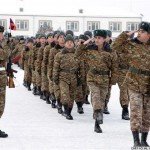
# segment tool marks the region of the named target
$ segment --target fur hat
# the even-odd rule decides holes
[[[139,29],[142,29],[147,32],[150,33],[150,23],[148,22],[141,22],[139,25]]]
[[[4,32],[4,27],[0,25],[0,32],[4,33],[2,32]]]
[[[107,36],[107,31],[105,30],[100,29],[102,30],[94,30],[94,38],[96,36],[100,36],[104,38],[108,37]]]
[[[65,42],[70,41],[74,42],[74,39],[72,35],[71,34],[67,34],[67,36],[65,38]]]
[[[90,31],[85,31],[84,34],[86,36],[89,38],[92,38],[92,32]]]
[[[70,35],[74,36],[74,34],[72,30],[67,30],[66,33],[66,37],[68,34],[72,34]]]

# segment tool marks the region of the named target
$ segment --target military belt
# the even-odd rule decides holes
[[[99,70],[93,69],[90,71],[94,74],[101,75],[110,75],[110,71]]]
[[[119,64],[119,69],[124,70],[128,70],[130,68],[127,66]]]
[[[5,71],[6,70],[5,67],[0,67],[0,71]]]
[[[132,67],[130,67],[129,70],[131,73],[140,74],[147,76],[150,76],[150,71],[139,69]]]
[[[78,71],[78,69],[61,69],[60,71],[68,73],[76,74]]]

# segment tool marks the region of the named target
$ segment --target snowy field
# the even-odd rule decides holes
[[[15,74],[16,78],[16,89],[7,89],[7,95],[6,106],[4,114],[0,122],[0,129],[4,131],[9,134],[9,137],[5,139],[0,139],[0,150],[130,150],[133,145],[132,135],[131,134],[129,121],[121,120],[121,108],[119,102],[119,91],[118,86],[113,86],[112,93],[109,105],[110,115],[104,115],[104,123],[102,126],[103,133],[101,134],[94,132],[94,121],[92,118],[92,109],[91,105],[83,105],[85,114],[78,114],[76,105],[75,105],[72,113],[74,120],[67,120],[59,114],[58,114],[56,109],[52,109],[50,105],[47,104],[37,96],[34,96],[31,91],[27,91],[22,85],[23,77],[23,71],[14,66],[13,68],[18,70],[18,74]],[[150,141],[150,137],[148,140]]]

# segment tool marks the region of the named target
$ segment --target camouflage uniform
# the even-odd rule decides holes
[[[79,58],[79,55],[81,59],[86,61],[88,63],[89,69],[87,76],[87,81],[90,88],[92,99],[92,104],[94,112],[97,110],[103,110],[105,98],[108,91],[108,86],[110,81],[109,75],[110,77],[110,70],[111,72],[111,83],[114,84],[115,84],[116,80],[116,75],[115,73],[117,64],[116,63],[116,55],[112,54],[109,53],[103,50],[103,48],[101,49],[99,48],[95,45],[90,45],[86,47],[85,45],[82,45],[78,47],[76,54]],[[95,118],[95,113],[94,115],[94,120]]]
[[[54,65],[53,70],[53,77],[55,84],[59,85],[60,91],[60,99],[63,105],[68,105],[68,107],[72,109],[73,108],[73,104],[75,100],[78,101],[80,101],[76,99],[80,98],[77,96],[79,96],[77,92],[78,81],[80,77],[81,82],[82,80],[82,78],[78,73],[83,71],[83,69],[81,66],[81,62],[77,59],[76,58],[74,53],[75,51],[75,49],[72,49],[70,53],[65,47],[62,51],[62,52],[57,53],[55,57]]]
[[[129,70],[126,76],[124,83],[128,83],[127,84],[129,91],[130,97],[131,117],[131,130],[134,131],[148,132],[150,128],[150,101],[147,100],[150,99],[150,51],[150,41],[146,44],[141,43],[141,42],[136,39],[132,40],[128,40],[127,41],[128,37],[126,33],[122,33],[119,37],[119,41],[120,43],[124,43],[124,52],[129,58]]]
[[[21,61],[22,59],[21,58],[21,54],[24,48],[24,41],[19,42],[17,45],[16,44],[14,51],[13,49],[11,56],[12,54],[12,58],[16,59],[18,56],[19,59],[18,62],[17,62],[20,67],[22,67],[22,62]],[[19,58],[19,57],[20,57],[20,58]]]
[[[8,59],[10,53],[9,49],[4,49],[2,46],[1,41],[0,44],[0,118],[1,118],[4,111],[5,103],[6,88],[7,82],[6,66],[6,63]]]
[[[149,130],[150,130],[150,60],[150,40],[146,43],[139,42],[138,38],[137,38],[130,40],[129,41],[128,36],[124,31],[118,38],[118,44],[122,45],[124,49],[124,53],[129,59],[129,69],[126,75],[126,77],[123,84],[127,84],[128,90],[129,90],[130,106],[130,113],[131,111],[130,120],[131,130],[133,135],[134,143],[134,147],[143,146],[149,147],[147,146],[149,146],[147,142],[146,142]],[[145,30],[143,33],[143,29],[138,29],[140,33],[146,35]],[[139,135],[140,131],[142,133],[141,136],[141,140],[140,142]],[[143,28],[143,24],[145,29],[145,23],[142,23],[141,26]],[[149,33],[148,31],[146,32],[150,34],[150,25],[148,25],[149,27]],[[146,27],[147,25],[149,23],[146,23]]]
[[[48,68],[48,72],[49,86],[49,90],[50,94],[54,94],[56,98],[56,99],[60,99],[60,95],[59,88],[57,85],[53,84],[52,77],[53,79],[53,72],[54,58],[57,53],[60,52],[63,47],[61,47],[61,46],[57,44],[54,48],[51,49],[49,53]],[[55,87],[55,92],[54,90]]]
[[[29,48],[27,51],[25,47],[21,54],[22,62],[22,66],[24,70],[24,81],[30,83],[31,84],[32,77],[31,68],[29,66],[30,64],[29,63],[30,55],[31,53]]]

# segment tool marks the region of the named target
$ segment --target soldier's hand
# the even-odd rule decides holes
[[[126,33],[130,38],[134,33],[138,32],[136,31],[131,31]]]
[[[79,41],[77,45],[79,46],[80,45],[84,43],[85,41],[83,39],[79,39]]]
[[[92,43],[94,38],[91,38],[89,39],[82,44],[86,45],[89,44],[91,41]]]

